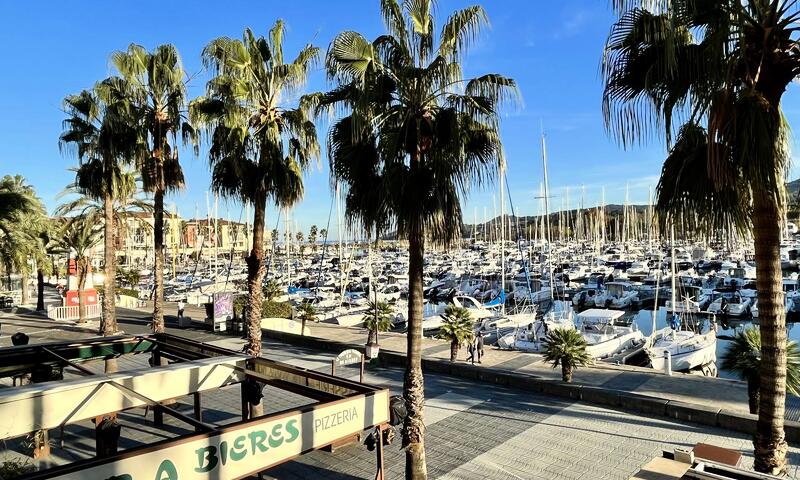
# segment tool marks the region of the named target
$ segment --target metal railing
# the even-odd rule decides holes
[[[54,320],[79,320],[79,306],[55,306],[51,305],[47,307],[47,317]],[[101,304],[96,304],[94,305],[85,305],[86,313],[86,318],[96,318],[101,316]]]

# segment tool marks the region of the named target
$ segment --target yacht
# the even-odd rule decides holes
[[[619,310],[589,309],[577,315],[578,321],[578,328],[582,336],[588,343],[587,351],[595,360],[609,357],[642,344],[644,340],[644,336],[631,318],[623,320],[624,312]]]

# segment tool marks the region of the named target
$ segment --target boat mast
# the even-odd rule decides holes
[[[500,167],[500,237],[501,259],[501,299],[504,299],[505,295],[505,234],[504,219],[505,213],[504,190],[505,162],[501,158]],[[501,304],[501,314],[505,316],[505,303],[504,300]]]
[[[544,184],[544,201],[546,225],[546,240],[548,248],[548,253],[547,258],[550,283],[550,296],[551,302],[554,298],[554,289],[556,288],[555,281],[553,277],[552,258],[552,246],[550,242],[551,236],[550,232],[549,197],[546,148],[545,136],[542,131],[541,138]]]

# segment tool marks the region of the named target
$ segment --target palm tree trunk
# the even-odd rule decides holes
[[[101,333],[105,336],[115,335],[117,328],[115,310],[115,300],[116,296],[115,287],[115,275],[116,273],[114,239],[113,204],[113,197],[108,194],[104,196],[104,262],[105,272],[103,284],[102,318]]]
[[[368,330],[368,335],[367,344],[373,344],[377,343],[377,331],[373,329],[369,329],[371,330]]]
[[[155,333],[162,333],[165,331],[163,309],[164,281],[163,275],[164,263],[163,228],[164,204],[164,193],[162,189],[157,189],[154,194],[154,280],[153,313],[152,328]]]
[[[562,379],[564,382],[571,383],[572,381],[573,372],[573,368],[569,363],[562,360],[561,365],[562,363]]]
[[[424,233],[421,228],[415,228],[409,236],[409,290],[408,311],[407,362],[404,378],[403,393],[408,413],[404,423],[402,444],[406,452],[405,479],[410,480],[427,480],[426,457],[424,447],[424,434],[425,430],[423,410],[424,402],[424,381],[421,364],[422,323],[423,317],[423,273]]]
[[[86,323],[86,311],[84,290],[86,279],[88,272],[88,259],[82,257],[76,260],[76,266],[78,277],[78,308],[79,316],[78,323]]]
[[[459,349],[459,345],[456,339],[451,342],[450,362],[455,362],[457,359]]]
[[[248,282],[247,340],[245,351],[248,355],[261,356],[261,316],[263,300],[263,278],[265,273],[264,266],[264,255],[263,242],[266,207],[266,193],[260,190],[255,196],[254,203],[253,242],[251,253],[246,260],[248,267]]]
[[[761,351],[759,415],[754,443],[754,467],[756,471],[778,475],[785,473],[786,463],[787,443],[785,439],[784,424],[786,389],[787,342],[782,287],[782,275],[780,257],[780,211],[773,198],[762,190],[755,190],[753,198],[753,232],[757,273],[757,282],[760,329],[762,342]]]
[[[42,269],[38,267],[37,272],[37,310],[40,311],[45,309],[44,304],[44,278]]]
[[[747,380],[748,394],[748,398],[749,410],[751,414],[758,414],[759,406],[759,396],[760,398],[759,385],[760,379],[758,375],[750,375]]]
[[[30,296],[28,280],[28,274],[25,268],[20,270],[21,284],[21,290],[22,304],[29,304]]]
[[[245,353],[252,356],[260,356],[262,347],[261,338],[262,334],[261,327],[261,316],[263,300],[263,279],[265,274],[264,257],[264,231],[266,207],[266,192],[259,190],[254,197],[253,243],[251,253],[246,259],[248,270],[247,284],[248,288],[248,304],[246,324],[247,338],[245,348]],[[250,419],[264,414],[262,404],[255,405],[250,404]]]

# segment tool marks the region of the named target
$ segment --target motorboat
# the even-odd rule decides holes
[[[720,289],[712,291],[712,300],[708,308],[709,313],[722,314],[732,316],[742,316],[747,315],[750,311],[750,307],[752,303],[752,298],[742,295],[741,293],[730,288],[725,289]]]
[[[577,315],[579,331],[588,344],[587,351],[594,359],[606,358],[637,346],[644,342],[644,336],[630,317],[628,320],[622,318],[625,312],[617,310],[595,309],[589,309]]]
[[[594,296],[595,306],[617,309],[630,308],[638,299],[638,293],[630,282],[609,282],[605,284],[605,291]]]

